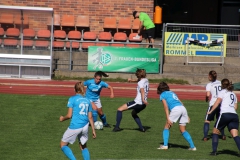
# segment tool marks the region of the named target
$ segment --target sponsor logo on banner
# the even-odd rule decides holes
[[[226,53],[226,39],[227,35],[225,34],[217,34],[197,33],[188,33],[170,32],[166,32],[165,35],[164,51],[164,55],[175,56],[185,56],[188,48],[188,55],[195,56],[220,56],[223,54],[225,57]],[[202,44],[197,43],[190,43],[187,47],[186,42],[188,38],[189,38],[203,42]],[[212,41],[218,40],[219,39],[223,39],[223,45],[219,44],[221,43],[215,44],[211,44]],[[205,44],[204,46],[203,43]]]

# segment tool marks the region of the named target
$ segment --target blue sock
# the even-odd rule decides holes
[[[64,154],[71,160],[76,160],[76,159],[71,149],[67,146],[64,146],[61,148]]]
[[[88,149],[86,148],[85,147],[82,151],[83,160],[90,160],[90,154]]]
[[[107,124],[106,119],[106,118],[105,114],[104,114],[100,116],[100,118],[102,121],[105,126]]]
[[[170,133],[169,134],[169,129],[164,129],[163,132],[163,134],[164,146],[168,146],[169,137]]]
[[[96,122],[97,120],[98,115],[97,110],[92,110],[93,121]]]
[[[234,137],[234,140],[237,145],[239,151],[240,149],[240,137],[239,136],[235,136],[237,137]]]
[[[139,127],[141,129],[143,129],[143,126],[142,126],[140,118],[135,114],[136,115],[132,115],[132,116]]]
[[[204,132],[204,138],[207,138],[209,129],[209,123],[204,123],[203,134]]]
[[[119,128],[122,117],[122,111],[117,111],[116,122],[116,126],[114,127]]]
[[[221,135],[224,136],[225,136],[224,130],[225,129],[221,130]]]
[[[212,134],[212,148],[213,152],[217,152],[218,142],[219,139],[218,134]]]
[[[191,137],[189,133],[186,131],[182,133],[183,136],[188,143],[189,143],[190,147],[190,148],[194,148],[195,147]]]

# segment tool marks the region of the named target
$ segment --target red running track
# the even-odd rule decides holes
[[[17,94],[23,94],[46,95],[57,95],[70,96],[75,94],[73,88],[74,84],[78,81],[67,81],[45,80],[33,80],[11,79],[0,79],[0,93]],[[181,100],[205,100],[205,86],[195,85],[171,85],[170,83],[170,89],[176,93]],[[115,97],[133,97],[133,99],[136,95],[136,83],[118,83],[110,82],[107,84],[111,85],[114,89],[114,93]],[[150,84],[150,89],[149,93],[148,98],[159,98],[159,95],[157,93],[156,89],[158,85],[159,84]],[[109,96],[111,92],[107,89],[103,89],[101,93],[101,96]],[[240,98],[240,93],[237,93],[238,98]]]

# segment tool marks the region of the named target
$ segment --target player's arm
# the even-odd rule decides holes
[[[238,106],[236,102],[234,105],[235,110],[239,109],[238,108]]]
[[[73,109],[72,108],[68,108],[68,113],[64,116],[60,116],[59,121],[60,119],[60,122],[64,121],[71,118],[72,116],[72,111]]]
[[[134,79],[128,78],[128,82],[138,82],[139,80],[138,79]]]
[[[210,114],[218,107],[222,100],[222,98],[217,98],[217,99],[214,104],[210,111],[207,113]]]
[[[207,91],[206,94],[206,102],[209,102],[210,92],[211,91]]]
[[[92,111],[88,112],[88,117],[92,130],[93,138],[96,138],[96,134],[93,121],[92,112],[90,112]]]
[[[141,96],[142,101],[146,106],[148,103],[149,102],[145,101],[145,93],[144,88],[140,88]]]
[[[142,28],[143,22],[140,20],[138,32],[138,34],[139,36]]]
[[[110,98],[114,98],[114,94],[113,87],[109,85],[108,86],[108,90],[109,88],[111,93],[110,94]]]
[[[165,99],[162,99],[163,106],[165,111],[167,121],[169,125],[169,128],[172,124],[172,123],[169,118],[169,111],[167,103]]]

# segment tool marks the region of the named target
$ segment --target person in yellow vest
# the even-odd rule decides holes
[[[155,26],[153,22],[147,13],[143,12],[133,11],[133,15],[134,19],[137,18],[139,18],[140,22],[138,31],[138,35],[140,35],[142,29],[144,26],[146,30],[145,31],[146,35],[150,44],[154,43],[154,42]],[[154,48],[154,46],[152,45],[147,45],[147,48]]]

